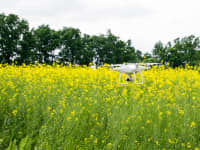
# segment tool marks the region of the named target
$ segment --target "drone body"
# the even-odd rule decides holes
[[[119,67],[111,69],[113,70],[118,71],[121,73],[125,73],[129,75],[133,74],[135,72],[141,71],[142,70],[149,69],[149,67],[140,66],[137,64],[123,64],[121,65]]]
[[[128,84],[128,82],[124,83],[121,83],[121,77],[122,73],[123,73],[127,74],[126,81],[131,81],[133,80],[132,75],[133,74],[134,74],[135,82],[135,84],[143,84],[143,79],[142,72],[140,71],[150,69],[150,67],[148,66],[153,65],[157,65],[160,63],[149,63],[148,62],[147,67],[139,65],[140,64],[134,63],[129,63],[127,64],[121,64],[115,65],[111,65],[111,70],[118,71],[120,72],[119,79],[119,84],[123,85],[124,84]],[[142,82],[137,82],[136,79],[136,72],[139,72],[140,73],[141,81]]]

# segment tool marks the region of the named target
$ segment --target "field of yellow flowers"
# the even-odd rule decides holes
[[[32,150],[30,149],[44,150],[53,149],[57,150],[90,149],[120,149],[125,150],[140,149],[144,150],[153,149],[159,149],[163,150],[174,149],[192,149],[196,150],[200,149],[200,76],[199,69],[187,66],[187,69],[179,68],[174,69],[161,67],[152,69],[147,71],[143,71],[144,84],[138,85],[131,83],[127,85],[119,85],[118,82],[119,73],[105,68],[101,68],[94,70],[88,67],[72,66],[65,66],[53,65],[55,66],[36,65],[22,66],[8,65],[6,66],[0,65],[0,149],[14,150],[18,149]]]

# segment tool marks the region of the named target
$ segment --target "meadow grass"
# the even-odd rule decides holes
[[[151,149],[193,149],[197,150],[200,149],[200,76],[198,68],[192,68],[188,66],[186,69],[180,68],[175,69],[156,68],[147,71],[143,71],[144,84],[140,85],[136,85],[130,82],[128,85],[118,85],[118,79],[119,73],[105,68],[93,70],[88,67],[72,66],[67,67],[58,65],[50,66],[43,65],[41,66],[33,65],[25,66],[6,66],[0,65],[0,149],[6,149],[10,150],[15,149],[24,150],[35,149],[39,150],[76,149],[121,149],[123,150],[142,149],[146,150]]]

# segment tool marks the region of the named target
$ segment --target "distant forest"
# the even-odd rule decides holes
[[[20,18],[15,14],[11,14],[5,15],[4,13],[0,13],[0,63],[6,63],[10,64],[14,62],[20,65],[24,63],[28,64],[32,63],[51,64],[54,62],[65,64],[69,63],[74,64],[87,65],[91,62],[95,62],[97,66],[105,63],[112,64],[127,62],[160,62],[164,64],[167,63],[174,67],[185,64],[196,65],[200,64],[200,38],[193,35],[191,35],[181,38],[177,38],[171,42],[164,44],[160,41],[156,42],[151,52],[143,54],[141,50],[137,50],[133,45],[131,40],[125,41],[121,40],[118,36],[114,35],[109,29],[106,34],[94,35],[83,34],[79,29],[71,27],[64,27],[60,30],[55,30],[50,28],[49,25],[41,25],[35,29],[34,28],[30,29],[28,21]]]

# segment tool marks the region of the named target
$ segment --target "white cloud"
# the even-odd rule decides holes
[[[152,50],[154,44],[159,40],[165,42],[171,41],[177,37],[187,36],[193,34],[199,37],[200,17],[200,1],[198,0],[132,0],[100,0],[102,1],[94,0],[36,0],[32,1],[24,0],[7,0],[0,3],[0,10],[5,13],[14,13],[23,18],[27,19],[32,27],[36,27],[42,24],[48,24],[55,29],[59,29],[65,26],[70,27],[68,26],[79,28],[83,33],[94,34],[106,33],[107,29],[111,29],[113,33],[125,40],[131,39],[134,46],[144,52]]]

